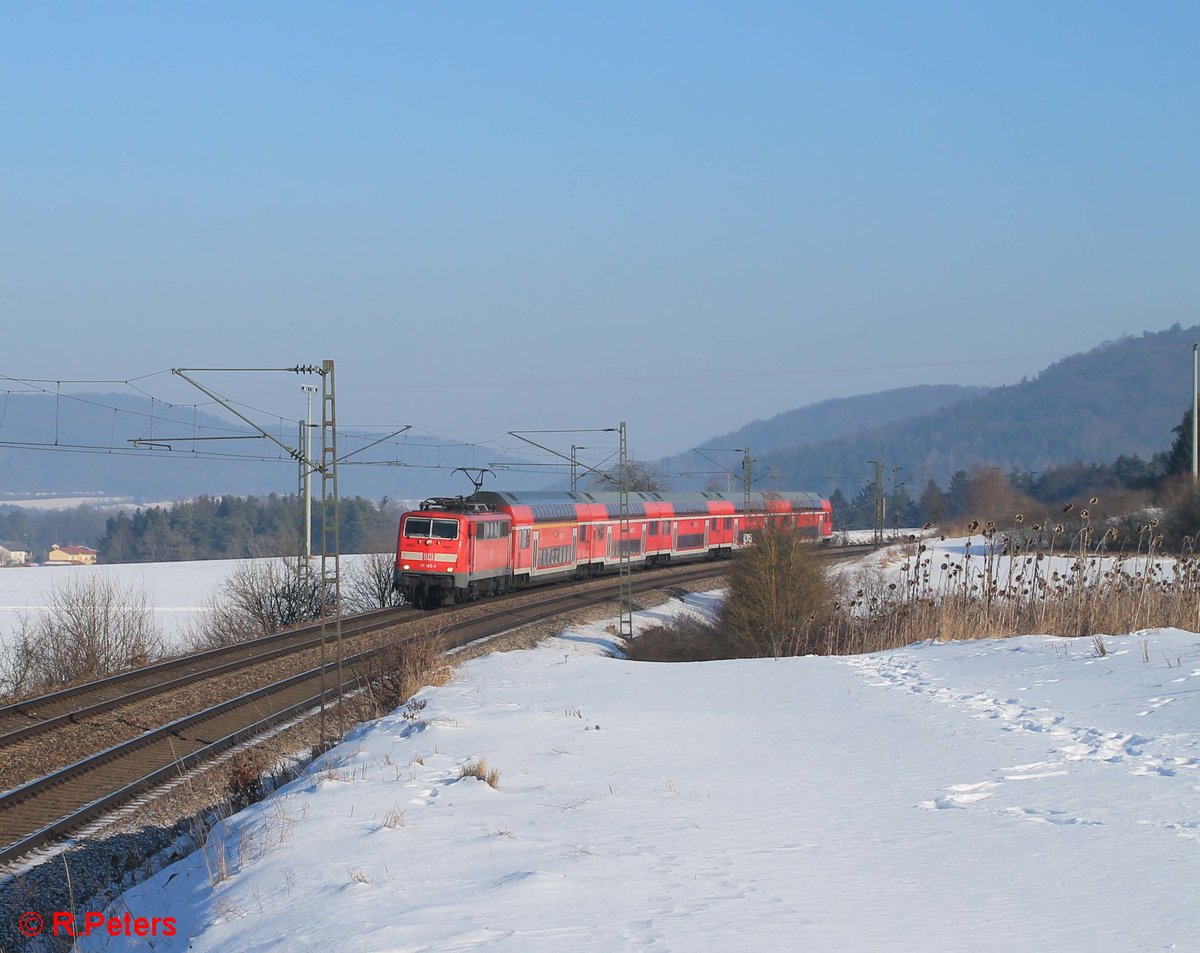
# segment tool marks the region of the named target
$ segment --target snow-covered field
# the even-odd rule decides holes
[[[142,595],[168,645],[174,648],[182,648],[190,625],[205,613],[224,580],[232,574],[241,561],[235,560],[196,561],[78,566],[45,566],[29,568],[0,569],[0,648],[10,643],[23,617],[32,618],[46,610],[56,587],[60,587],[70,579],[102,577],[113,581],[121,590],[131,592],[137,605],[142,605]],[[363,557],[345,556],[341,568],[346,571]]]
[[[451,685],[423,690],[416,706],[363,727],[298,780],[215,830],[207,847],[124,895],[111,912],[177,918],[178,936],[154,941],[154,950],[575,950],[1048,951],[1200,950],[1200,921],[1192,894],[1200,878],[1200,635],[1165,629],[1109,638],[1102,658],[1088,641],[1029,636],[1004,641],[931,644],[865,657],[650,664],[608,657],[604,625],[571,629],[535,650],[488,656],[462,665]],[[460,772],[480,757],[500,773],[497,789]],[[146,941],[91,938],[83,950],[147,949]],[[688,598],[701,611],[716,601],[711,595]]]

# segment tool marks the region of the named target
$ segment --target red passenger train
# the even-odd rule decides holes
[[[592,576],[618,568],[624,553],[634,565],[663,565],[670,561],[726,557],[748,543],[768,519],[824,541],[832,535],[831,504],[816,493],[751,493],[748,513],[742,494],[633,492],[628,493],[628,522],[623,529],[618,492],[478,491],[469,497],[433,498],[400,518],[393,586],[409,601],[424,608],[435,608],[449,597],[458,602],[503,592],[537,582]]]

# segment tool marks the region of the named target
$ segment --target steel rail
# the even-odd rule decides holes
[[[78,720],[197,681],[318,646],[320,642],[320,626],[311,624],[249,641],[181,656],[66,688],[0,707],[0,720],[7,719],[11,722],[28,719],[28,723],[0,734],[0,747]],[[342,637],[354,637],[376,631],[396,623],[412,613],[411,607],[398,607],[352,617],[349,623],[354,627]],[[124,686],[146,681],[145,687],[121,692]],[[183,670],[183,675],[165,680],[161,676]],[[82,699],[99,695],[99,701],[87,702]],[[40,709],[49,709],[50,713],[42,716]]]

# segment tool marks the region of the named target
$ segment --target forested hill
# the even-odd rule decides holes
[[[836,398],[780,413],[766,420],[757,420],[729,433],[699,443],[699,450],[710,448],[751,448],[756,457],[776,450],[791,449],[874,429],[883,425],[925,415],[954,402],[985,393],[988,388],[954,385],[920,385],[846,398]],[[706,476],[689,477],[683,474],[713,469],[689,451],[655,464],[677,489],[700,489],[708,481]],[[719,458],[720,463],[740,472],[740,460]]]
[[[1109,462],[1126,453],[1148,457],[1171,446],[1172,432],[1191,402],[1192,342],[1200,338],[1200,327],[1176,328],[1110,342],[1053,364],[1033,379],[962,399],[920,417],[821,442],[756,454],[758,473],[771,472],[771,485],[786,488],[801,487],[829,492],[838,486],[851,492],[874,474],[868,460],[881,460],[887,469],[904,467],[902,478],[911,486],[933,479],[944,485],[956,470],[987,466],[1034,471],[1079,460]]]
[[[752,447],[763,452],[820,442],[927,414],[960,400],[987,393],[988,387],[945,385],[919,385],[847,398],[833,399],[779,414],[765,421],[756,421],[700,446]]]

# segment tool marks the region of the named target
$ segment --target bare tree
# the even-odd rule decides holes
[[[164,654],[165,642],[154,621],[145,591],[122,586],[109,577],[96,575],[71,575],[54,587],[45,613],[33,619],[23,617],[15,643],[8,649],[0,663],[0,681],[6,694],[14,696],[44,690],[54,686],[113,674],[157,660]]]
[[[589,485],[592,490],[610,491],[620,489],[623,476],[627,482],[627,490],[632,491],[651,492],[666,489],[665,477],[654,464],[644,461],[630,460],[623,467],[619,464],[593,477]]]
[[[395,560],[391,553],[371,553],[352,564],[342,588],[343,601],[347,611],[355,613],[366,612],[402,605],[403,596],[393,588]]]
[[[272,559],[240,561],[212,598],[204,618],[188,635],[194,648],[209,648],[257,638],[318,618],[322,604],[322,586],[318,575],[307,563]]]

